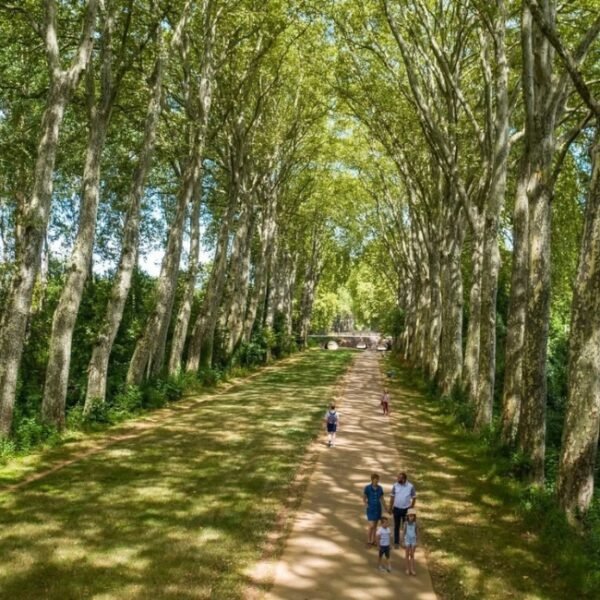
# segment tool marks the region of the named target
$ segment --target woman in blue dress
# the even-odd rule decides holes
[[[365,507],[368,524],[367,533],[367,546],[376,546],[376,531],[377,525],[382,515],[382,499],[384,495],[383,489],[379,484],[379,475],[376,473],[371,473],[371,483],[365,486],[363,493],[363,500]]]

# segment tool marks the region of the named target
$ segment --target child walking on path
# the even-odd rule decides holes
[[[381,519],[381,525],[377,530],[376,536],[379,549],[378,568],[381,571],[391,572],[390,548],[391,542],[391,531],[388,524],[388,518],[384,515]],[[385,555],[386,564],[385,569],[382,564],[382,560]]]
[[[326,425],[326,429],[328,437],[327,445],[330,447],[334,447],[335,443],[338,421],[339,423],[339,414],[336,410],[336,406],[335,403],[331,403],[329,408],[326,413],[324,418]]]
[[[415,560],[414,555],[417,544],[418,526],[416,520],[416,510],[412,508],[407,511],[407,520],[404,524],[404,539],[406,562],[406,575],[416,575],[415,566]]]
[[[388,390],[387,387],[384,387],[383,396],[382,394],[381,403],[382,409],[383,411],[383,415],[389,415],[389,405],[390,395]]]

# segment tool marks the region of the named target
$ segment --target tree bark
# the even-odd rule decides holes
[[[481,332],[482,282],[482,272],[485,238],[485,228],[480,214],[473,234],[472,267],[472,282],[469,297],[469,313],[463,367],[463,385],[465,393],[472,406],[477,406],[477,398],[479,371]]]
[[[53,316],[42,405],[42,416],[44,421],[60,429],[64,429],[66,400],[71,358],[72,338],[87,276],[90,272],[95,236],[100,189],[101,161],[114,104],[117,97],[120,80],[115,80],[112,75],[113,60],[111,47],[112,43],[113,15],[107,14],[102,39],[101,88],[100,98],[96,101],[92,68],[88,69],[88,81],[89,131],[83,175],[83,185],[78,230],[67,269],[66,280]]]
[[[503,392],[501,438],[503,443],[510,447],[515,445],[518,431],[522,396],[522,376],[528,276],[528,240],[529,218],[528,201],[526,189],[529,176],[529,165],[523,156],[518,180],[513,217],[513,250],[509,306],[507,322],[507,332],[505,344],[505,371]]]
[[[229,359],[238,345],[241,339],[248,300],[248,296],[252,239],[254,235],[255,215],[253,206],[249,206],[246,221],[243,227],[239,255],[237,261],[237,265],[233,265],[232,273],[233,277],[233,284],[227,309],[228,317],[226,322],[227,334],[227,340],[225,352],[227,358]]]
[[[194,193],[197,189],[200,175],[204,138],[198,129],[183,177],[182,187],[178,196],[175,216],[170,226],[166,249],[155,294],[154,308],[149,316],[141,336],[136,345],[129,367],[126,380],[128,385],[140,385],[145,378],[158,376],[163,366],[164,354],[164,343],[171,317],[181,253],[185,216]]]
[[[546,391],[546,365],[550,302],[550,259],[551,203],[553,191],[552,162],[555,147],[554,128],[559,107],[558,102],[550,103],[548,98],[553,98],[556,93],[556,86],[553,76],[553,50],[532,20],[530,10],[525,6],[523,10],[522,30],[524,65],[523,85],[526,111],[526,159],[528,163],[529,178],[527,185],[528,207],[528,272],[523,364],[523,382],[521,408],[517,438],[518,445],[530,462],[530,478],[532,482],[542,484],[544,479]],[[545,12],[553,21],[555,12],[554,2],[548,0],[545,4]]]
[[[442,283],[440,259],[440,253],[439,248],[435,246],[429,252],[429,268],[428,287],[429,297],[426,301],[426,306],[423,307],[427,316],[426,322],[421,321],[420,326],[426,331],[425,336],[426,349],[424,353],[426,374],[431,380],[435,380],[439,372],[440,362],[442,327],[443,329],[442,312],[443,308],[442,291]]]
[[[462,276],[460,260],[463,234],[462,227],[458,226],[456,230],[447,232],[445,243],[444,258],[442,269],[442,321],[441,354],[439,374],[439,380],[442,395],[450,395],[455,387],[461,383],[462,371],[462,333],[463,293]],[[454,225],[451,229],[455,229]]]
[[[477,389],[477,410],[474,426],[477,431],[492,424],[496,365],[496,334],[498,277],[500,266],[500,256],[498,244],[498,230],[500,216],[505,200],[510,142],[509,134],[510,118],[508,84],[509,72],[505,46],[506,12],[506,3],[502,0],[497,0],[497,14],[494,20],[494,36],[495,57],[498,73],[496,84],[496,113],[493,132],[494,136],[492,166],[492,176],[489,202],[485,212],[484,245],[481,295],[483,299],[481,305],[480,350]]]
[[[190,319],[199,267],[200,229],[201,186],[199,186],[192,204],[192,208],[190,220],[191,226],[189,257],[189,261],[183,295],[176,319],[172,339],[168,367],[168,375],[175,375],[181,371],[181,362]]]
[[[263,221],[260,232],[260,252],[254,266],[254,271],[253,284],[246,312],[242,337],[244,343],[249,343],[258,315],[258,307],[264,307],[269,267],[272,261],[272,255],[277,227],[275,216],[276,216],[277,197],[273,194],[268,197],[264,211]]]
[[[103,321],[103,325],[96,339],[88,367],[88,378],[84,408],[84,414],[89,414],[95,404],[105,402],[109,360],[113,345],[116,338],[131,285],[132,276],[137,262],[140,213],[146,178],[150,169],[156,141],[156,133],[161,111],[163,59],[159,56],[155,64],[152,80],[152,88],[145,121],[143,141],[128,197],[128,208],[122,236],[122,245],[120,258]]]
[[[64,71],[60,67],[59,46],[56,33],[56,17],[57,9],[55,0],[46,0],[45,31],[46,50],[50,72],[50,87],[42,120],[35,167],[32,192],[23,209],[23,229],[19,239],[18,258],[3,311],[0,329],[0,436],[8,436],[11,429],[17,383],[25,336],[30,310],[35,279],[39,269],[42,245],[45,237],[50,211],[53,185],[52,178],[58,145],[59,135],[65,108],[89,61],[93,45],[93,36],[98,0],[89,0],[86,4],[82,40],[69,69]]]
[[[592,175],[587,202],[578,269],[573,298],[569,347],[568,394],[558,475],[557,492],[559,501],[572,524],[589,510],[594,495],[594,482],[600,423],[600,116],[597,117],[595,142],[592,148]]]
[[[199,314],[193,328],[189,346],[186,364],[186,372],[196,372],[201,365],[210,367],[212,365],[214,336],[218,315],[218,308],[222,298],[226,275],[228,244],[230,230],[237,207],[238,195],[230,192],[229,202],[227,212],[223,217],[219,230],[211,274],[206,289],[206,294]]]

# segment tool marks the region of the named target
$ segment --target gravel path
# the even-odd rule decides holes
[[[410,465],[404,463],[394,447],[392,428],[387,417],[382,416],[379,405],[382,384],[377,352],[366,351],[359,354],[345,378],[342,400],[337,404],[341,414],[336,448],[329,448],[323,447],[300,508],[296,516],[282,557],[275,567],[274,584],[266,600],[365,600],[398,600],[403,599],[436,600],[422,547],[417,547],[417,576],[406,576],[404,569],[404,551],[392,549],[392,574],[377,571],[377,550],[365,548],[366,522],[362,501],[362,490],[370,481],[371,471],[379,472],[388,503],[390,489],[398,471],[406,470],[410,473]],[[417,509],[426,508],[417,503]]]

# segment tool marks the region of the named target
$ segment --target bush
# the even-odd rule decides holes
[[[247,367],[251,367],[263,364],[266,360],[266,347],[262,345],[259,341],[254,338],[249,342],[241,344],[237,353],[237,360],[241,366]]]
[[[180,399],[183,395],[185,387],[184,383],[185,379],[181,376],[170,376],[166,379],[162,380],[157,380],[154,384],[155,389],[163,395],[168,402],[172,402]]]
[[[111,403],[111,413],[117,416],[126,416],[140,411],[143,407],[143,395],[141,389],[137,386],[130,385],[126,387],[123,391],[117,394]]]
[[[43,423],[35,416],[21,416],[17,418],[13,431],[13,438],[17,453],[27,453],[37,446],[48,443],[53,443],[57,441],[59,437],[58,431],[53,427]]]
[[[214,387],[222,380],[224,375],[222,371],[218,369],[208,367],[204,367],[198,371],[197,376],[198,381],[205,387]]]
[[[522,451],[514,451],[509,458],[509,466],[510,474],[520,479],[524,479],[531,470],[532,465],[531,463],[531,459],[525,455]]]
[[[469,431],[473,429],[475,421],[475,409],[468,401],[464,393],[456,386],[450,396],[441,396],[439,399],[442,411],[446,414],[451,415],[460,426]],[[436,388],[432,387],[429,393],[436,394]]]
[[[16,446],[14,440],[4,438],[0,438],[0,461],[6,460],[6,459],[10,458],[16,454]]]
[[[83,415],[85,425],[93,423],[98,424],[109,424],[113,422],[110,407],[104,402],[94,402],[88,413]]]

